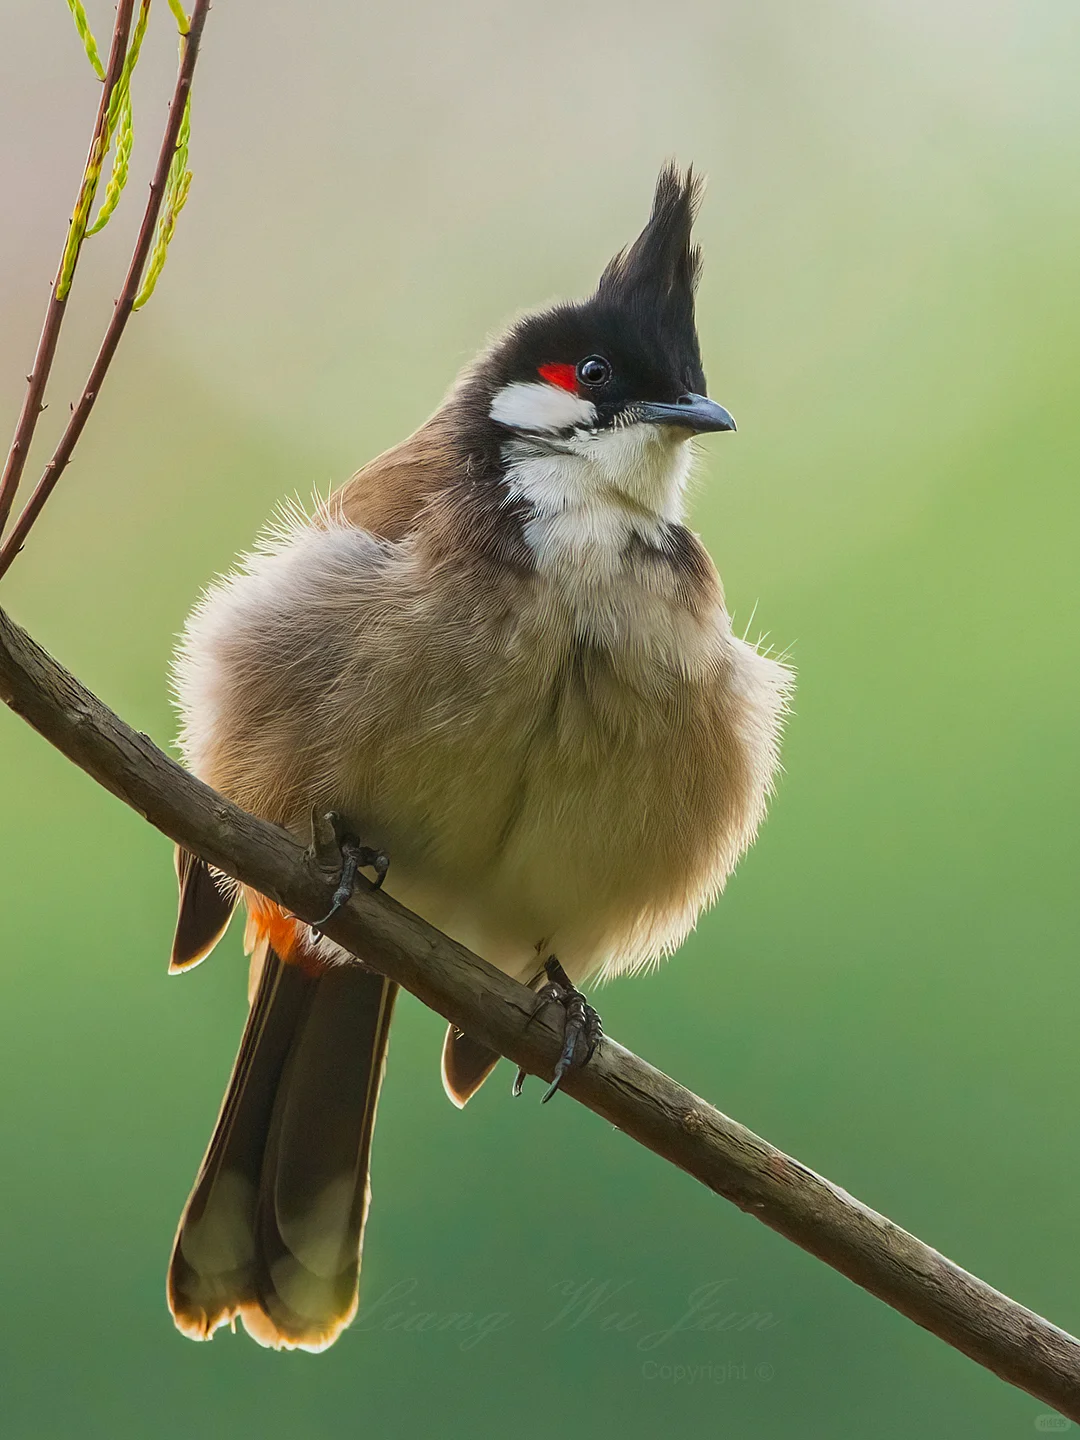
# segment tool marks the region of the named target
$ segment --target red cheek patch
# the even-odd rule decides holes
[[[577,393],[577,385],[576,366],[569,364],[549,364],[539,367],[538,373],[542,379],[549,383],[572,393]]]

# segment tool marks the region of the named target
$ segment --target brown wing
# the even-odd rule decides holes
[[[454,473],[456,460],[449,440],[447,414],[441,410],[406,440],[374,459],[330,496],[329,509],[331,516],[386,540],[397,541],[409,533],[426,501],[449,482]]]
[[[226,929],[236,903],[202,861],[178,845],[174,854],[179,887],[179,905],[169,972],[178,973],[193,967],[209,954]]]
[[[431,495],[447,484],[453,473],[453,454],[447,438],[447,418],[441,413],[434,416],[410,438],[369,463],[331,496],[327,509],[333,517],[390,541],[401,539],[412,529],[418,513]],[[169,972],[177,973],[192,967],[208,955],[226,928],[235,903],[200,860],[178,847],[175,856],[180,889],[180,904]]]
[[[452,407],[444,407],[405,442],[377,457],[330,497],[330,514],[389,541],[400,541],[414,528],[421,510],[456,477],[458,462],[449,439],[454,417]],[[461,1109],[477,1091],[501,1057],[451,1026],[447,1032],[442,1055],[442,1079],[447,1096]],[[453,508],[449,513],[451,544],[457,532],[454,523],[462,518]],[[483,527],[486,517],[474,515],[473,519]]]
[[[442,1078],[445,1091],[449,1098],[460,1110],[476,1092],[501,1058],[499,1054],[450,1025],[446,1033],[442,1055]]]

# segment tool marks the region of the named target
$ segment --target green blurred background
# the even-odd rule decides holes
[[[1080,1098],[1076,754],[1080,303],[1080,17],[1072,0],[854,0],[498,5],[222,4],[212,11],[195,91],[192,195],[156,298],[135,320],[74,465],[2,591],[5,606],[132,723],[166,743],[174,732],[165,679],[173,638],[201,586],[249,542],[279,497],[335,482],[421,421],[485,334],[520,307],[589,289],[607,256],[638,229],[662,158],[692,159],[709,174],[700,324],[712,392],[739,417],[739,437],[708,446],[693,518],[720,564],[737,621],[792,649],[800,679],[782,786],[767,827],[719,906],[669,968],[602,994],[608,1031],[782,1146],[1065,1328],[1080,1330]],[[407,997],[399,1010],[377,1137],[361,1323],[326,1356],[273,1355],[226,1333],[198,1348],[172,1331],[162,1287],[172,1230],[209,1132],[243,1019],[244,971],[237,933],[189,979],[165,977],[175,897],[168,844],[6,712],[0,713],[4,934],[0,1011],[0,1434],[12,1437],[574,1437],[1015,1437],[1045,1411],[567,1101],[540,1109],[538,1086],[511,1105],[506,1065],[462,1115],[443,1099],[436,1066],[442,1023]],[[98,96],[61,0],[6,0],[0,63],[0,420],[13,424]],[[137,79],[135,181],[121,216],[85,252],[39,456],[67,413],[117,289],[173,69],[174,39],[162,4]],[[722,1329],[694,1329],[688,1297],[708,1285]],[[579,1286],[598,1303],[558,1318]],[[472,1331],[441,1329],[457,1311],[474,1316]],[[110,6],[88,5],[103,44]]]

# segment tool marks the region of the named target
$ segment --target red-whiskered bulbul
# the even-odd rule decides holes
[[[176,666],[184,755],[196,774],[251,812],[306,836],[313,812],[335,813],[345,830],[343,880],[370,861],[399,901],[515,978],[567,1003],[567,1040],[559,1070],[587,1059],[600,1031],[576,984],[648,968],[679,945],[756,834],[775,775],[790,671],[733,634],[714,562],[682,520],[694,436],[736,429],[729,412],[706,396],[693,304],[701,257],[690,236],[700,188],[690,172],[662,171],[646,229],[606,266],[594,295],[520,319],[463,372],[439,409],[412,437],[370,463],[309,515],[294,515],[205,596],[187,623]],[[215,1131],[176,1237],[167,1287],[177,1327],[200,1340],[237,1315],[261,1344],[317,1350],[330,1345],[355,1313],[372,1132],[396,987],[298,920],[179,853],[180,909],[171,969],[186,970],[209,953],[242,899],[251,954],[250,1014]],[[443,1049],[443,1085],[459,1107],[479,1088],[498,1056],[451,1028]]]

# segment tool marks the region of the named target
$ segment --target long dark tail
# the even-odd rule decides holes
[[[362,1239],[370,1199],[369,1154],[397,985],[358,966],[338,966],[314,977],[269,950],[215,1131],[178,1229],[168,1279],[168,1300],[177,1327],[193,1339],[205,1339],[238,1314],[254,1339],[269,1347],[320,1350],[331,1344],[355,1315]]]

